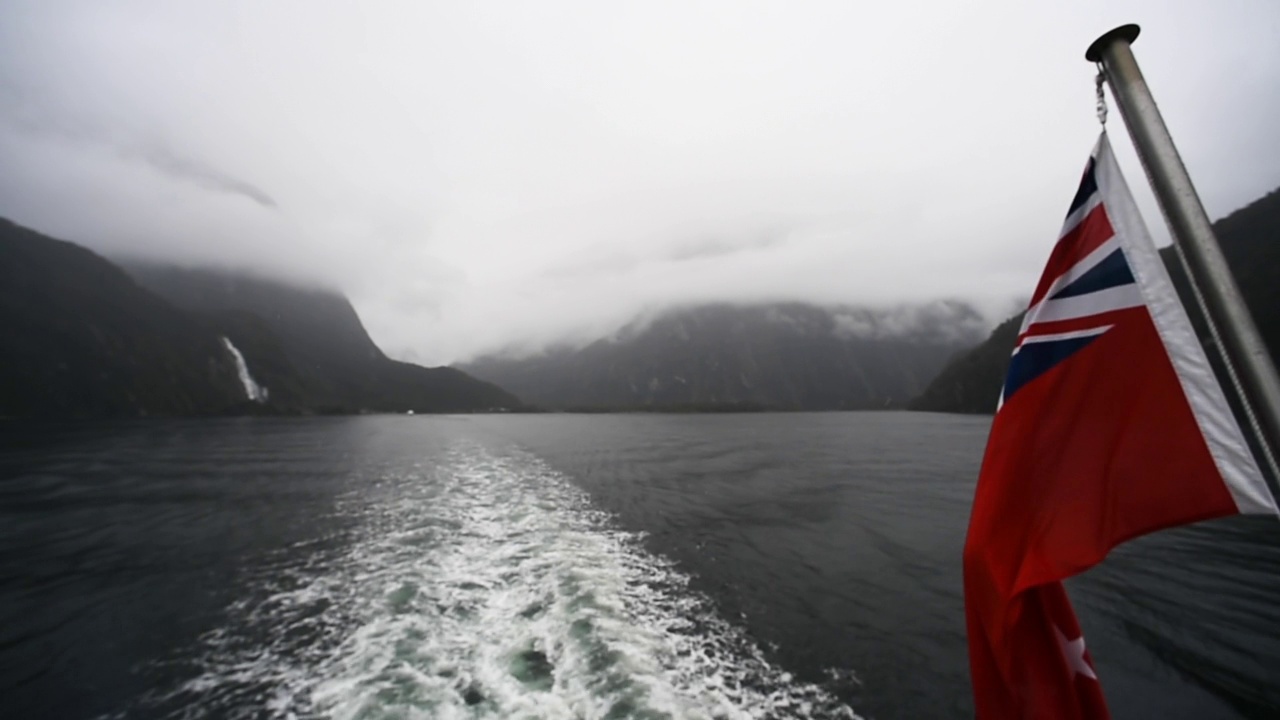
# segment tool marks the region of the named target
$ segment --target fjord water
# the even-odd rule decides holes
[[[988,419],[924,414],[833,413],[829,414],[260,418],[0,426],[0,717],[63,718],[529,718],[970,717],[959,557]],[[1116,717],[1272,717],[1280,708],[1280,522],[1235,518],[1159,534],[1126,546],[1069,586]]]

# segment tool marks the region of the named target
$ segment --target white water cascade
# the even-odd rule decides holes
[[[236,364],[239,378],[244,388],[247,399],[254,402],[265,403],[268,398],[268,389],[256,383],[249,372],[246,362],[242,354],[226,336],[221,338],[223,343],[231,354]]]

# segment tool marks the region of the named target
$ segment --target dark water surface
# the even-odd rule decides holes
[[[0,718],[414,718],[721,718],[784,717],[958,718],[970,716],[959,556],[988,419],[938,415],[843,413],[717,416],[362,417],[0,426]],[[1069,586],[1115,715],[1119,718],[1280,717],[1280,522],[1239,519],[1166,532],[1130,544]]]

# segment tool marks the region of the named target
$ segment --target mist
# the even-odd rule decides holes
[[[0,215],[105,254],[237,269],[338,288],[349,296],[376,341],[392,356],[438,365],[504,347],[527,347],[609,333],[643,312],[700,302],[796,301],[885,307],[947,298],[972,302],[995,321],[1034,285],[1099,129],[1085,47],[1099,34],[1125,21],[1143,24],[1135,51],[1211,216],[1219,217],[1280,185],[1280,6],[1272,2],[1079,2],[1053,8],[1019,2],[882,4],[679,2],[624,7],[597,3],[423,3],[406,2],[8,2],[0,12]],[[1108,123],[1124,169],[1157,238],[1166,235],[1115,108]]]

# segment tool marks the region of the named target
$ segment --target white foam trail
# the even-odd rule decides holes
[[[177,716],[198,716],[226,698],[246,716],[358,718],[687,718],[693,720],[796,717],[854,718],[853,712],[817,686],[800,683],[772,665],[744,632],[717,616],[710,601],[689,589],[689,578],[641,547],[638,536],[617,530],[568,479],[527,453],[464,445],[412,475],[380,479],[368,492],[389,492],[385,501],[372,503],[362,536],[339,557],[266,581],[284,586],[261,601],[232,607],[234,624],[205,638],[204,672],[173,694],[155,699],[161,704],[199,703]],[[246,698],[257,706],[244,712]]]
[[[236,364],[239,378],[244,388],[248,400],[261,403],[268,400],[268,389],[256,383],[249,372],[246,362],[241,353],[225,335],[221,340],[232,356]]]

